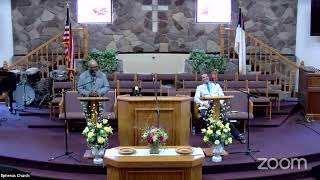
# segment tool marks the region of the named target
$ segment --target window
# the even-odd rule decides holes
[[[196,23],[230,23],[231,21],[231,0],[196,0]]]
[[[112,0],[78,0],[77,7],[78,13],[77,11],[78,17],[78,22],[81,23],[112,23]]]

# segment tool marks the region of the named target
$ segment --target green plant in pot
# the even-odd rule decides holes
[[[92,59],[96,60],[99,65],[101,71],[108,73],[112,73],[116,71],[118,66],[119,61],[117,58],[117,51],[113,49],[101,50],[95,49],[91,49],[87,57],[83,60],[83,66],[86,70],[88,66],[88,62]]]
[[[216,71],[221,74],[223,74],[226,68],[226,61],[225,57],[217,54],[213,55],[210,55],[206,54],[204,50],[200,50],[198,49],[192,51],[190,57],[192,67],[195,72],[200,73],[204,71],[205,72],[211,72]]]

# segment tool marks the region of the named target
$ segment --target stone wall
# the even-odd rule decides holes
[[[113,0],[114,16],[114,20],[113,24],[89,24],[89,47],[101,49],[110,48],[116,48],[120,53],[131,52],[178,52],[189,53],[192,49],[199,48],[206,50],[208,52],[219,52],[219,25],[215,24],[195,24],[195,4],[194,0],[158,0],[160,5],[168,6],[168,11],[160,11],[158,15],[159,21],[159,27],[158,32],[152,32],[151,12],[143,10],[142,5],[152,5],[152,0]],[[12,9],[14,37],[14,52],[16,55],[21,54],[25,54],[54,35],[62,31],[64,26],[66,10],[65,0],[12,0]],[[294,54],[295,48],[296,16],[297,3],[296,0],[242,0],[241,5],[244,10],[246,31],[252,33],[257,37],[263,40],[268,44],[286,54]],[[236,27],[238,12],[238,0],[232,0],[232,27]],[[73,0],[71,10],[72,19],[76,21],[76,0]],[[73,26],[82,26],[73,21]]]

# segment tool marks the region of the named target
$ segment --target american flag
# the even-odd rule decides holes
[[[67,15],[65,27],[64,29],[63,42],[65,49],[65,61],[68,69],[70,70],[74,70],[74,59],[73,42],[72,31],[71,27],[71,23],[69,15],[69,6],[67,6]]]

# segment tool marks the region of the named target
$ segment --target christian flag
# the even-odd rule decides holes
[[[67,15],[65,27],[64,29],[63,42],[65,49],[65,61],[68,69],[72,71],[73,69],[74,71],[74,59],[73,42],[72,31],[71,27],[71,23],[69,15],[69,6],[67,6]]]
[[[235,45],[234,50],[238,53],[239,61],[239,74],[246,74],[246,47],[245,36],[245,32],[243,16],[241,10],[241,8],[239,8],[239,16],[238,25],[236,30]]]

